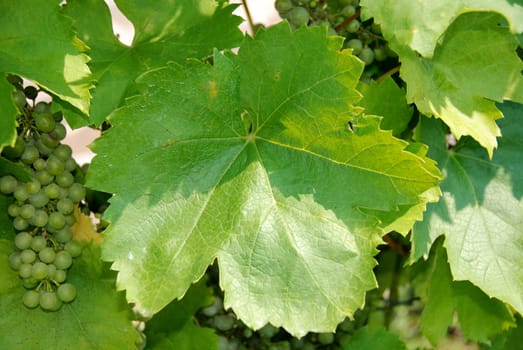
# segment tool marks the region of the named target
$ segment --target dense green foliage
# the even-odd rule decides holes
[[[516,1],[276,0],[275,7],[285,21],[243,36],[237,27],[241,21],[227,1],[115,1],[135,29],[133,43],[126,47],[113,33],[109,8],[100,0],[70,0],[64,5],[40,0],[27,3],[0,2],[0,247],[0,348],[13,349],[200,349],[422,349],[443,348],[512,349],[523,336],[523,126],[523,91],[522,62],[523,5]],[[62,115],[73,128],[88,126],[104,132],[91,146],[96,155],[91,164],[79,167],[71,157],[71,149],[59,142],[65,137]],[[39,101],[49,95],[53,103]]]

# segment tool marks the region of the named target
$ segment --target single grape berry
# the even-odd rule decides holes
[[[288,11],[287,18],[291,24],[297,27],[299,27],[305,25],[309,22],[310,18],[310,16],[308,10],[303,7],[299,6],[292,8],[289,12]]]
[[[78,241],[74,240],[67,242],[64,247],[65,250],[70,253],[70,255],[74,258],[78,257],[82,252],[82,245]]]
[[[35,262],[32,266],[32,277],[37,280],[42,280],[47,277],[48,273],[48,271],[47,264],[39,261]]]
[[[57,290],[57,294],[60,300],[65,303],[69,303],[73,301],[76,297],[76,289],[73,284],[68,283],[64,283],[59,286]]]
[[[21,232],[16,235],[14,240],[15,244],[15,245],[18,249],[23,250],[30,248],[33,239],[31,235],[27,232]]]
[[[47,240],[43,236],[37,235],[32,238],[31,247],[32,250],[36,252],[39,252],[43,250],[47,247]]]
[[[9,266],[14,270],[19,270],[19,269],[22,264],[21,257],[20,259],[20,255],[18,252],[14,252],[10,254],[8,259],[9,263]]]
[[[4,193],[5,194],[10,194],[14,192],[17,187],[18,183],[18,182],[15,177],[14,177],[10,175],[7,175],[0,178],[0,192]]]
[[[55,260],[56,254],[53,247],[46,247],[40,251],[38,255],[40,260],[45,263],[48,264],[52,263]]]
[[[27,307],[33,309],[31,308],[35,308],[39,305],[40,301],[40,298],[39,293],[33,290],[29,290],[24,293],[23,300],[23,304]]]
[[[66,251],[61,251],[56,254],[55,258],[54,263],[57,269],[64,270],[68,269],[71,266],[72,262],[72,257],[70,253]]]
[[[42,309],[49,311],[55,311],[59,309],[61,307],[62,303],[55,292],[42,292],[40,295],[40,305]]]
[[[35,211],[35,213],[31,219],[31,223],[35,226],[40,227],[44,227],[47,225],[48,219],[48,215],[46,211],[42,209],[39,209]]]

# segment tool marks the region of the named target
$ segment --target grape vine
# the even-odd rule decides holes
[[[17,89],[12,95],[13,101],[18,108],[20,113],[17,119],[18,126],[17,131],[18,135],[15,146],[3,149],[2,156],[24,169],[29,175],[29,181],[23,181],[10,174],[0,177],[0,192],[13,198],[8,207],[8,214],[12,219],[14,229],[18,232],[14,239],[15,251],[9,255],[9,264],[12,269],[16,270],[26,291],[22,300],[24,305],[30,309],[39,306],[46,311],[58,311],[63,303],[71,303],[76,297],[76,287],[67,282],[67,272],[75,259],[81,254],[82,245],[73,238],[72,226],[75,222],[74,209],[86,195],[83,185],[77,181],[81,170],[73,158],[71,147],[60,142],[66,137],[66,129],[62,123],[63,116],[60,111],[53,112],[51,103],[42,101],[36,102],[40,90],[31,84],[24,88],[22,78],[11,74],[8,79]]]

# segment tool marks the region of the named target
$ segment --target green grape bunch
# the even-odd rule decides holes
[[[17,138],[15,144],[2,150],[1,156],[21,166],[30,176],[30,181],[23,181],[11,174],[0,177],[0,193],[9,197],[8,214],[17,233],[14,239],[14,252],[9,255],[8,263],[13,270],[17,271],[25,291],[22,301],[27,308],[35,308],[39,306],[45,311],[57,311],[63,304],[72,302],[76,297],[76,287],[67,282],[67,274],[75,258],[82,254],[82,245],[73,238],[72,226],[75,222],[74,209],[85,197],[86,191],[83,185],[76,180],[80,168],[72,156],[72,148],[60,142],[66,137],[66,130],[62,122],[63,116],[61,112],[53,112],[51,103],[35,101],[41,90],[33,86],[23,87],[21,77],[9,74],[8,79],[16,88],[12,98],[20,113],[17,119]]]
[[[292,27],[296,28],[307,25],[312,26],[325,26],[329,35],[337,35],[345,38],[344,49],[351,49],[353,54],[365,63],[365,71],[361,79],[368,80],[380,76],[398,65],[397,55],[390,49],[387,42],[381,34],[380,26],[371,19],[362,22],[360,15],[359,0],[337,0],[333,1],[319,0],[275,0],[275,7],[281,17],[287,20]]]

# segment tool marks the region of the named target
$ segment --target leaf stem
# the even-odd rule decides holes
[[[246,15],[250,30],[253,36],[254,36],[255,32],[255,28],[253,20],[247,3],[247,0],[241,0],[242,4],[245,10]]]

